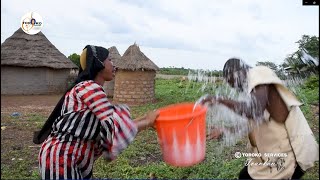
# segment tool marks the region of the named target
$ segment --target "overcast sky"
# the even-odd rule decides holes
[[[160,67],[167,67],[172,66],[199,69],[221,70],[226,60],[231,57],[239,57],[251,65],[255,65],[257,61],[271,61],[277,64],[283,63],[285,56],[297,50],[296,41],[300,39],[303,34],[319,36],[319,6],[302,6],[302,0],[174,0],[94,0],[90,1],[70,0],[33,0],[29,1],[15,0],[1,0],[1,43],[15,32],[20,26],[21,17],[28,12],[32,11],[36,12],[42,16],[44,25],[42,31],[46,36],[66,57],[73,53],[80,54],[83,48],[88,44],[103,46],[107,48],[111,46],[116,46],[122,56],[127,48],[135,42],[139,45],[142,52]]]

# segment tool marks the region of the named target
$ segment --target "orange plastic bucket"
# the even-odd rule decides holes
[[[190,166],[196,164],[200,162],[205,158],[206,132],[206,123],[205,121],[207,108],[199,105],[194,108],[194,103],[181,103],[164,107],[159,109],[160,114],[156,121],[156,128],[158,137],[158,141],[160,145],[164,161],[169,164],[175,166],[183,166],[181,167]]]

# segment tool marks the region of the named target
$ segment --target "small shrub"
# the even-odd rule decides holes
[[[313,75],[309,77],[306,81],[304,86],[303,86],[304,88],[313,89],[318,89],[319,87],[319,76],[315,75]]]

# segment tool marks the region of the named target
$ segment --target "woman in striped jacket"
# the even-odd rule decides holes
[[[73,87],[69,88],[65,94],[60,100],[41,130],[34,135],[34,143],[38,144],[42,144],[39,155],[39,166],[42,179],[87,179],[92,177],[92,170],[94,162],[97,158],[101,156],[108,160],[112,160],[132,142],[138,132],[148,127],[153,126],[155,120],[159,114],[157,111],[150,112],[145,116],[132,121],[129,109],[126,105],[112,105],[108,100],[105,92],[102,87],[105,81],[109,81],[113,79],[115,70],[110,59],[108,50],[102,47],[87,45],[83,51],[80,58],[81,65],[78,77]]]

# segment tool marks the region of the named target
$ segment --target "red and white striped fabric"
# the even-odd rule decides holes
[[[129,108],[124,105],[112,105],[108,100],[103,88],[92,80],[88,80],[78,84],[66,94],[64,103],[61,111],[61,115],[54,122],[50,136],[45,141],[42,145],[39,155],[39,164],[41,177],[44,179],[86,179],[92,177],[92,171],[94,160],[101,156],[111,161],[133,141],[137,133],[137,127],[131,119]]]

